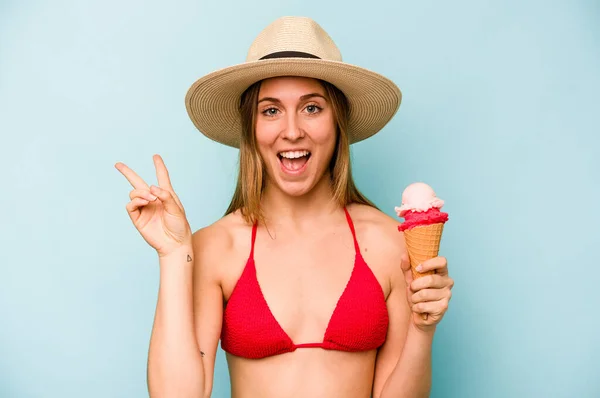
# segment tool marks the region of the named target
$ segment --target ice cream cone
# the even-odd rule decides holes
[[[436,273],[433,271],[429,271],[422,273],[416,272],[416,267],[425,261],[438,256],[441,238],[444,226],[444,223],[433,224],[413,227],[404,231],[405,240],[410,260],[413,279]]]
[[[445,202],[438,198],[432,188],[424,183],[413,183],[406,188],[402,195],[402,205],[395,208],[398,216],[406,220],[398,227],[399,231],[403,232],[410,261],[413,280],[436,273],[434,270],[421,273],[416,270],[417,266],[428,260],[438,256],[444,224],[448,219],[448,214],[440,211]],[[429,317],[425,312],[421,317],[425,320]]]

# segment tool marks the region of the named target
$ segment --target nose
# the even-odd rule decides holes
[[[283,129],[282,134],[283,138],[291,141],[295,141],[300,139],[304,137],[304,130],[300,124],[297,116],[294,112],[290,112],[286,119],[286,124]]]

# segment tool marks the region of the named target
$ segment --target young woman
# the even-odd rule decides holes
[[[192,86],[186,98],[187,110],[198,129],[215,141],[240,148],[240,167],[236,190],[226,215],[216,223],[192,233],[181,203],[171,185],[165,165],[159,155],[154,157],[159,186],[149,186],[122,162],[115,165],[133,185],[127,211],[143,238],[157,251],[160,261],[160,287],[148,363],[148,383],[151,397],[208,397],[211,393],[218,340],[227,354],[233,397],[423,397],[429,395],[431,380],[431,348],[435,329],[447,309],[453,284],[442,256],[423,263],[423,271],[436,270],[436,274],[412,280],[406,249],[397,221],[382,213],[357,190],[352,178],[348,145],[377,133],[399,108],[401,93],[394,84],[383,76],[342,62],[338,49],[321,27],[308,18],[279,18],[259,35],[249,51],[247,62],[206,75]]]

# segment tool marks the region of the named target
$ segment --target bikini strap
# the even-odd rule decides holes
[[[257,223],[256,221],[253,225],[252,230],[251,245],[250,258],[253,259],[254,257],[254,249],[257,231]]]
[[[352,233],[355,249],[357,254],[360,254],[360,248],[357,241],[354,225],[351,218],[349,213],[346,207],[344,207],[344,210],[348,224]]]

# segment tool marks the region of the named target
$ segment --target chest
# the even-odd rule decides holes
[[[293,341],[300,343],[321,341],[329,323],[331,316],[351,277],[355,264],[356,255],[353,238],[349,231],[332,230],[294,238],[285,238],[270,235],[265,231],[257,236],[254,251],[254,265],[259,290],[274,318]]]

